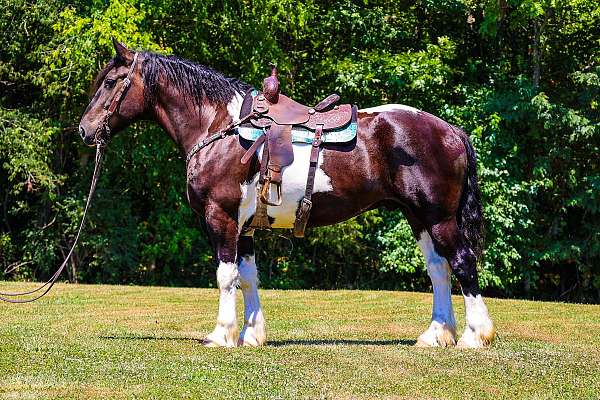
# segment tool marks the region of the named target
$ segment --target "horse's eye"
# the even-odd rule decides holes
[[[116,80],[112,79],[106,79],[105,82],[104,86],[108,89],[113,88],[116,83]]]

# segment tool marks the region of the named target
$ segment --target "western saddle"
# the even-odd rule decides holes
[[[292,141],[292,128],[299,128],[313,132],[309,169],[305,193],[298,207],[293,232],[296,237],[303,237],[312,206],[312,195],[319,154],[323,141],[323,135],[329,131],[345,127],[356,117],[350,104],[336,105],[340,98],[337,94],[332,94],[313,107],[303,105],[280,93],[277,69],[273,66],[271,75],[263,81],[263,92],[252,98],[252,116],[249,120],[253,127],[262,129],[263,134],[258,137],[242,158],[242,163],[247,163],[256,153],[259,147],[264,143],[260,166],[259,185],[257,191],[257,205],[255,214],[250,224],[250,228],[263,229],[270,229],[270,223],[267,214],[267,206],[278,206],[282,204],[282,173],[284,168],[292,164],[294,157]],[[276,189],[276,199],[271,201],[271,189],[274,185]]]

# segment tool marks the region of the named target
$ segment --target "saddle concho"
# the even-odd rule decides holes
[[[237,128],[240,136],[245,139],[254,142],[241,159],[242,163],[247,163],[256,153],[259,147],[264,144],[260,165],[259,187],[257,189],[257,204],[255,214],[250,224],[250,229],[271,229],[267,214],[267,206],[278,206],[282,204],[282,170],[292,164],[294,159],[292,142],[312,144],[309,169],[305,193],[298,207],[293,231],[296,237],[303,237],[312,205],[311,199],[320,148],[323,143],[344,143],[354,140],[357,134],[357,107],[349,104],[336,105],[340,97],[336,94],[332,94],[312,108],[303,105],[280,93],[276,67],[272,69],[271,75],[264,80],[262,93],[252,88],[243,99],[240,116],[241,119],[253,113],[249,120]],[[277,191],[277,199],[272,203],[270,195],[273,185]]]

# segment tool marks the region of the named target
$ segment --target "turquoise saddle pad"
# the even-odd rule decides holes
[[[343,143],[351,141],[356,137],[357,131],[357,122],[353,119],[349,124],[344,127],[323,132],[322,141],[325,143]],[[300,126],[292,126],[292,141],[298,143],[313,143],[314,131],[305,128]],[[263,129],[255,127],[248,123],[238,127],[239,135],[243,138],[252,141],[254,141],[263,134]],[[255,97],[260,93],[256,90],[252,90],[247,96]]]

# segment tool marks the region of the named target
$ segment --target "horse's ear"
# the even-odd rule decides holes
[[[127,63],[131,62],[133,59],[133,52],[130,50],[123,44],[118,41],[113,37],[112,39],[114,48],[115,48],[116,56],[121,59]]]

